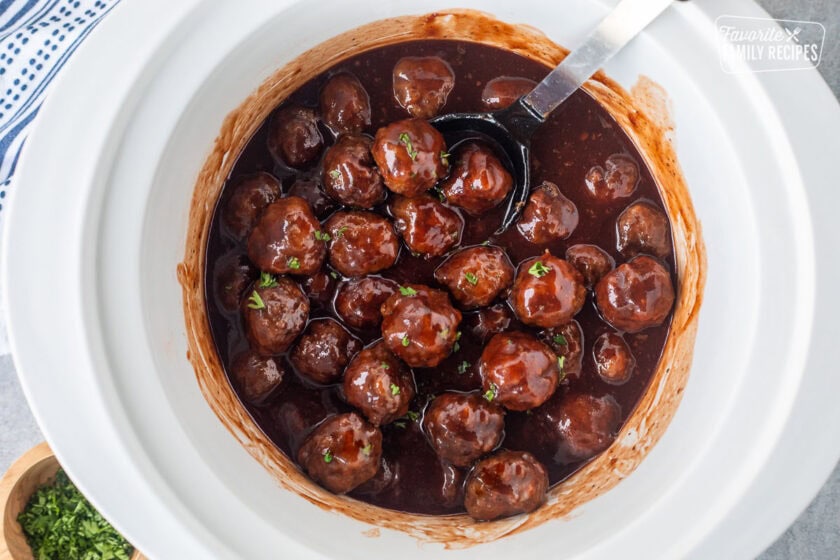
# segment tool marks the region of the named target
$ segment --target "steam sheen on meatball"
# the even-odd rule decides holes
[[[435,116],[445,104],[448,96],[454,87],[455,77],[453,70],[447,62],[440,57],[405,57],[399,60],[393,70],[393,83],[394,95],[399,104],[408,111],[412,117],[426,119]]]
[[[645,253],[661,258],[666,258],[671,252],[671,241],[668,220],[664,213],[656,207],[648,202],[640,201],[630,205],[621,213],[617,221],[617,249],[626,257],[630,257]]]
[[[566,252],[566,260],[580,272],[584,279],[585,283],[588,288],[593,288],[603,276],[615,267],[615,259],[602,249],[595,245],[587,244],[577,244],[568,248]]]
[[[506,289],[510,286],[513,280],[514,268],[504,251],[500,247],[488,246],[479,246],[461,250],[449,257],[435,271],[435,280],[447,287],[455,299],[465,308],[469,309],[487,306]]]
[[[390,204],[396,230],[401,234],[407,246],[412,252],[428,256],[440,256],[459,243],[464,225],[463,218],[455,211],[448,207],[432,196],[424,194],[412,198],[408,198],[397,195]]]
[[[504,411],[496,404],[489,402],[478,393],[443,393],[434,399],[428,406],[424,415],[423,426],[432,447],[443,460],[459,467],[466,467],[481,456],[495,449],[502,439],[504,427]]]
[[[280,354],[286,351],[305,326],[309,312],[309,300],[297,284],[287,277],[275,279],[264,274],[244,295],[241,307],[246,333],[252,347],[261,354],[266,355]]]
[[[301,375],[317,384],[328,384],[336,382],[353,356],[361,350],[362,344],[335,320],[326,318],[312,321],[308,326],[290,355],[290,360]]]
[[[511,410],[523,411],[539,406],[549,399],[558,387],[560,369],[557,355],[546,345],[531,335],[523,332],[513,331],[496,334],[492,337],[482,352],[479,364],[479,368],[486,399],[498,403]]]
[[[416,119],[409,119],[395,122],[379,129],[376,134],[372,152],[374,158],[386,185],[390,190],[408,197],[414,197],[430,189],[447,174],[449,166],[444,138],[437,130],[424,120]]]
[[[274,117],[269,125],[268,138],[267,142],[269,150],[275,158],[294,168],[303,168],[314,162],[320,154],[324,145],[324,140],[318,125],[318,120],[314,110],[297,106],[289,106],[279,111]]]
[[[566,261],[553,256],[546,252],[543,256],[527,259],[521,263],[510,295],[509,300],[517,316],[523,323],[543,327],[557,327],[569,322],[581,309],[585,300],[585,290],[581,274]]]
[[[639,181],[639,167],[630,156],[622,154],[613,154],[606,159],[605,167],[597,166],[590,169],[585,178],[586,186],[594,198],[604,202],[608,202],[631,196],[635,191]]]
[[[399,292],[392,295],[382,306],[382,334],[387,347],[411,367],[435,367],[449,355],[459,335],[458,328],[462,317],[460,312],[452,306],[448,296],[445,292],[420,285],[409,285],[401,287]]]
[[[320,424],[305,441],[298,452],[298,462],[315,482],[338,494],[349,492],[375,475],[379,469],[382,452],[382,436],[380,431],[355,413],[346,413],[332,416]]]
[[[615,385],[621,385],[629,380],[635,367],[635,358],[625,340],[617,333],[605,332],[597,338],[593,346],[593,356],[597,372],[603,381]]]
[[[405,415],[415,394],[414,381],[411,373],[387,348],[384,343],[380,342],[363,350],[355,357],[347,368],[344,375],[343,389],[347,402],[361,411],[371,423],[378,426],[389,423]]]
[[[326,223],[324,228],[330,236],[329,247],[329,259],[331,265],[345,276],[356,277],[374,273],[390,267],[396,262],[399,251],[399,241],[389,220],[373,212],[352,211],[350,212],[336,212]]]
[[[496,110],[505,108],[511,105],[518,99],[533,90],[537,83],[527,78],[517,77],[502,76],[488,81],[483,90],[481,96],[482,103],[489,110]]]
[[[674,304],[675,295],[670,274],[660,262],[649,256],[643,255],[634,258],[628,262],[621,265],[602,278],[595,288],[596,303],[601,314],[606,321],[618,330],[633,333],[662,324],[668,316]]]
[[[356,76],[343,72],[332,76],[326,83],[320,93],[320,109],[324,121],[335,133],[359,133],[371,125],[371,108],[368,94]]]
[[[517,225],[518,229],[525,239],[535,244],[544,244],[568,238],[577,226],[579,221],[578,209],[573,202],[563,195],[559,188],[553,183],[545,181],[531,192],[531,193]]]
[[[323,179],[325,193],[344,205],[362,208],[372,208],[385,200],[386,192],[380,173],[374,162],[370,151],[374,142],[370,137],[362,135],[342,135],[333,146],[328,149],[325,155],[323,165],[324,172]]]
[[[343,284],[336,295],[335,304],[336,311],[343,321],[350,326],[360,329],[368,329],[378,327],[382,320],[381,306],[398,288],[398,284],[391,280],[373,276],[368,276],[363,278],[351,280]]]
[[[448,202],[463,209],[470,215],[477,216],[491,209],[503,201],[513,187],[513,178],[490,148],[470,141],[458,148],[456,160],[451,173],[442,184],[441,188]]]
[[[490,520],[533,511],[543,503],[549,484],[548,474],[542,464],[532,455],[526,452],[503,450],[478,462],[470,473],[465,485],[465,507],[469,515],[478,520]]]
[[[252,403],[258,403],[265,400],[282,382],[284,375],[284,371],[273,358],[262,356],[250,350],[246,350],[234,359],[230,371],[234,384],[246,400]]]
[[[251,261],[263,271],[279,274],[312,275],[321,268],[326,252],[326,245],[317,235],[320,231],[320,225],[312,210],[303,198],[289,196],[270,204],[252,231],[248,239],[248,255]]]
[[[240,179],[233,187],[233,191],[222,211],[222,220],[229,231],[238,239],[243,239],[252,229],[267,206],[281,197],[281,186],[279,181],[272,175],[263,172]]]

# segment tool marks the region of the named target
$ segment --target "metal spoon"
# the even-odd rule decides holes
[[[496,145],[508,161],[504,162],[513,173],[515,184],[501,225],[497,233],[503,232],[513,224],[527,199],[530,189],[530,140],[533,134],[555,109],[559,106],[603,65],[670,5],[672,0],[622,0],[599,24],[576,49],[572,52],[530,92],[505,109],[486,113],[454,113],[438,116],[430,121],[444,136],[450,149],[465,140],[478,138],[488,140]]]

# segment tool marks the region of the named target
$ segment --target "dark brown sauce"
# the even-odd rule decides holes
[[[580,210],[580,223],[568,239],[541,246],[530,244],[513,228],[500,237],[490,237],[500,222],[504,204],[477,219],[468,217],[461,248],[489,240],[506,250],[514,265],[547,249],[562,259],[568,247],[578,243],[593,243],[608,251],[619,265],[627,260],[616,250],[616,218],[631,201],[643,199],[664,210],[663,202],[642,157],[608,112],[584,92],[578,91],[543,125],[532,140],[532,169],[534,186],[545,180],[553,181]],[[455,86],[443,110],[447,112],[481,111],[480,94],[486,82],[499,76],[517,76],[539,81],[550,69],[511,52],[479,44],[445,40],[398,43],[357,55],[304,85],[286,101],[317,108],[319,88],[331,74],[344,69],[356,75],[369,93],[372,111],[371,133],[387,123],[408,117],[392,96],[391,70],[402,56],[440,56],[449,62],[456,74]],[[442,465],[422,434],[419,421],[405,420],[382,426],[384,455],[388,469],[349,495],[376,505],[414,513],[447,514],[464,511],[461,500],[443,500],[443,494],[457,494],[467,470]],[[292,459],[304,438],[327,415],[352,410],[342,399],[340,386],[315,387],[292,373],[266,402],[256,405],[241,401],[263,431]],[[604,382],[596,375],[591,346],[600,333],[612,330],[600,317],[589,291],[584,308],[575,318],[584,330],[584,370],[578,378],[569,378],[560,389],[613,396],[621,407],[623,424],[644,392],[657,365],[668,334],[670,317],[663,325],[624,336],[638,361],[631,381],[617,387]],[[207,249],[206,289],[208,314],[216,347],[226,370],[232,358],[248,347],[239,313],[225,314],[214,293],[214,266],[227,257],[246,254],[244,243],[233,241],[222,229],[219,209],[227,201],[224,190],[214,213]],[[482,387],[476,366],[483,347],[463,328],[462,348],[434,369],[413,369],[418,392],[410,410],[421,413],[428,399],[444,390],[470,391]],[[603,165],[608,156],[618,153],[630,155],[640,166],[640,181],[634,197],[610,203],[594,202],[586,189],[584,176],[592,166]],[[301,172],[276,163],[266,147],[267,120],[248,144],[231,172],[230,181],[263,170],[280,179],[286,193],[297,177],[319,179],[320,164]],[[381,275],[403,283],[416,283],[439,287],[432,274],[445,257],[428,259],[413,257],[404,247],[396,265]],[[585,463],[546,464],[552,485],[564,480]],[[327,316],[338,319],[331,305],[312,300],[310,319]],[[507,426],[527,422],[527,413],[507,412]],[[380,337],[379,332],[351,330],[367,344]],[[528,449],[527,443],[508,437],[500,445],[513,449]],[[278,358],[290,373],[295,370],[285,355]],[[673,251],[664,262],[672,272],[675,268]],[[384,489],[378,487],[388,473],[394,478]],[[510,328],[538,332],[514,321]],[[466,372],[458,373],[463,361],[471,363]],[[333,136],[324,128],[324,136],[330,144]],[[377,211],[387,213],[383,204]]]

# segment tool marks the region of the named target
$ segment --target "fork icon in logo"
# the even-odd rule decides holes
[[[783,28],[787,34],[787,41],[793,41],[799,44],[799,40],[798,36],[802,30],[802,28],[797,26],[792,31],[786,27]]]

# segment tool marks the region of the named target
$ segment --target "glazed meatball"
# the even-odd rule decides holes
[[[322,218],[328,215],[335,210],[336,204],[321,189],[316,181],[309,179],[297,179],[292,185],[288,192],[288,197],[298,197],[304,199],[310,206],[317,217]]]
[[[482,352],[479,364],[479,369],[486,398],[511,410],[522,411],[537,407],[550,398],[558,386],[560,369],[557,355],[546,345],[531,335],[523,332],[514,331],[494,335]]]
[[[344,373],[343,390],[347,402],[361,411],[373,425],[387,424],[405,415],[415,394],[414,381],[411,373],[388,349],[381,341],[361,351],[351,362]]]
[[[496,448],[503,436],[504,424],[504,412],[499,406],[486,400],[479,393],[444,393],[435,398],[428,406],[424,415],[423,426],[432,447],[443,460],[459,467],[467,467],[475,460]]]
[[[246,237],[268,205],[281,197],[281,186],[279,181],[271,175],[263,172],[241,179],[233,186],[233,190],[222,212],[222,220],[226,228],[238,239],[242,239]]]
[[[581,274],[568,262],[553,256],[546,252],[543,256],[527,259],[521,263],[509,299],[510,303],[520,321],[527,324],[543,327],[557,327],[570,321],[581,309],[585,300],[585,290]]]
[[[445,104],[448,96],[454,87],[455,77],[453,70],[447,62],[438,57],[404,57],[398,61],[393,70],[393,83],[394,95],[399,104],[413,117],[427,119],[436,115]]]
[[[319,238],[320,224],[310,207],[304,199],[290,196],[279,200],[269,205],[252,231],[248,239],[248,255],[251,261],[263,271],[280,274],[312,275],[321,268],[326,252],[326,244]]]
[[[265,400],[282,382],[284,375],[284,371],[273,358],[262,356],[250,350],[246,351],[238,355],[231,365],[231,377],[234,384],[239,390],[242,396],[251,403],[258,403]]]
[[[671,248],[670,230],[667,217],[661,210],[649,203],[641,201],[630,205],[621,213],[617,221],[617,249],[626,257],[632,257],[642,253],[646,253],[661,258],[665,258],[670,254]]]
[[[314,430],[302,445],[298,453],[298,462],[314,481],[336,494],[342,494],[350,491],[374,476],[378,471],[382,454],[382,436],[380,431],[354,412],[330,416]]]
[[[327,307],[332,299],[336,282],[334,278],[325,270],[322,269],[311,276],[305,277],[302,281],[301,286],[308,297],[314,306]]]
[[[507,330],[511,324],[513,317],[509,308],[506,304],[500,303],[489,307],[483,308],[472,314],[467,316],[465,320],[472,335],[483,343],[492,335]]]
[[[444,138],[439,132],[426,121],[417,119],[408,119],[392,123],[378,130],[376,134],[372,152],[374,158],[386,185],[390,190],[408,197],[414,197],[430,189],[448,173],[448,160]]]
[[[371,110],[369,97],[365,89],[355,76],[346,72],[342,72],[331,77],[326,83],[320,93],[320,107],[323,120],[335,133],[359,133],[371,125]]]
[[[279,354],[286,351],[305,326],[309,312],[309,300],[297,284],[285,276],[277,279],[264,277],[253,284],[252,288],[246,293],[241,305],[246,334],[255,350],[264,355]]]
[[[588,459],[605,450],[615,438],[621,419],[621,408],[611,395],[597,397],[589,394],[571,393],[552,400],[533,414],[536,422],[532,429],[551,436],[551,440],[555,443],[553,449],[545,449],[546,452],[552,453],[554,462],[561,464],[567,464]]]
[[[628,345],[620,335],[610,332],[605,332],[596,339],[593,348],[593,356],[597,372],[603,381],[615,385],[621,385],[629,380],[634,370],[636,361]]]
[[[489,147],[472,142],[461,145],[458,150],[452,172],[440,186],[448,202],[463,209],[470,215],[477,216],[491,209],[503,201],[513,187],[513,178]]]
[[[478,520],[490,520],[530,512],[538,508],[544,501],[549,483],[547,471],[532,455],[526,452],[503,450],[478,462],[473,469],[467,479],[465,489],[465,508],[470,516]]]
[[[394,219],[394,224],[397,232],[401,234],[408,248],[414,253],[425,255],[429,257],[442,255],[460,242],[464,223],[463,218],[455,211],[448,207],[432,196],[424,194],[412,198],[408,198],[397,195],[390,204],[390,209]]]
[[[513,283],[514,268],[504,251],[500,247],[488,246],[478,246],[460,250],[445,260],[436,270],[434,274],[435,280],[448,288],[454,299],[467,309],[487,306]]]
[[[597,199],[604,202],[608,202],[631,196],[635,191],[639,181],[639,168],[637,164],[630,156],[622,154],[615,154],[608,157],[605,163],[606,169],[600,166],[596,166],[590,169],[585,178],[586,185],[590,193]]]
[[[579,376],[582,370],[584,337],[582,328],[577,321],[573,320],[558,327],[547,329],[541,333],[541,339],[553,349],[557,355],[563,359],[563,363],[562,372],[567,376],[571,376],[575,377]]]
[[[496,110],[505,108],[513,104],[516,100],[525,95],[535,88],[537,83],[527,78],[502,76],[488,81],[483,90],[481,96],[481,100],[484,106],[489,110]]]
[[[244,255],[233,253],[221,258],[213,265],[214,289],[216,300],[222,309],[229,313],[238,311],[242,295],[255,276],[255,271],[253,267]]]
[[[327,385],[338,381],[349,362],[362,348],[361,342],[353,336],[335,320],[326,318],[312,321],[308,326],[290,355],[290,360],[300,374],[307,379],[315,383]]]
[[[269,126],[267,143],[269,150],[275,158],[294,168],[303,168],[315,161],[322,151],[324,144],[324,140],[318,125],[318,120],[314,110],[296,106],[289,106],[279,111],[272,120]]]
[[[545,181],[531,192],[531,193],[517,225],[519,231],[525,239],[534,244],[546,244],[554,241],[568,238],[578,225],[579,217],[577,208],[573,202],[563,195],[559,188],[553,183]]]
[[[329,259],[332,266],[345,276],[356,277],[374,273],[391,267],[396,261],[399,253],[399,241],[390,222],[385,218],[375,213],[359,211],[337,212],[326,222],[325,229],[331,238],[329,244]]]
[[[460,312],[451,305],[448,295],[444,292],[420,285],[401,286],[399,292],[392,295],[382,306],[382,335],[388,348],[411,367],[435,367],[450,354],[459,335],[458,328],[462,317]]]
[[[382,320],[381,306],[388,298],[398,290],[398,284],[391,280],[373,276],[368,276],[363,278],[348,281],[341,286],[335,298],[335,310],[342,320],[349,326],[360,329],[368,329],[378,327]]]
[[[584,244],[577,244],[568,248],[566,252],[566,260],[580,272],[584,279],[586,287],[593,288],[598,282],[605,275],[615,267],[615,261],[612,256],[596,245]]]
[[[372,208],[386,199],[386,191],[381,176],[370,152],[373,142],[370,137],[362,135],[342,135],[334,145],[326,151],[323,164],[324,172],[323,178],[325,191],[331,197],[344,205],[362,208]]]
[[[595,288],[596,303],[602,316],[607,322],[618,330],[633,333],[662,324],[667,317],[674,303],[675,297],[674,289],[670,275],[663,265],[654,258],[643,255],[634,258],[628,262],[621,265],[602,278]]]

